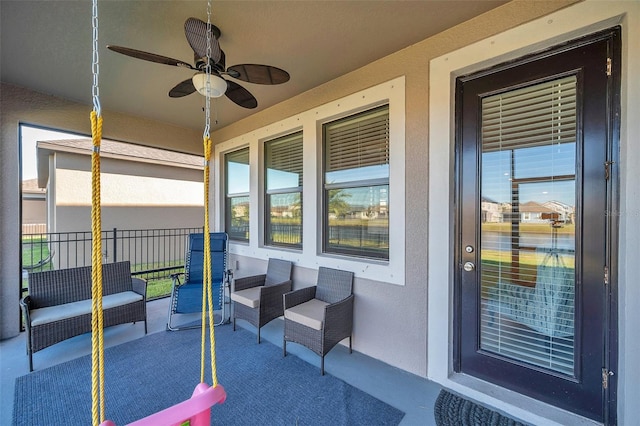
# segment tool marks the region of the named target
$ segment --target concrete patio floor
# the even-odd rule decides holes
[[[369,357],[355,351],[350,355],[347,348],[338,345],[325,358],[325,368],[326,372],[407,413],[401,422],[401,426],[426,426],[435,425],[433,410],[434,404],[440,390],[440,386],[423,378],[411,374]],[[28,374],[28,358],[26,354],[26,336],[24,332],[14,338],[0,341],[0,425],[12,425],[15,378]],[[91,334],[85,334],[59,343],[34,354],[34,370],[40,370],[90,353],[91,341]],[[124,324],[105,329],[105,346],[113,346],[142,337],[144,332],[143,324]],[[165,331],[169,299],[165,298],[149,302],[147,306],[148,333]],[[283,320],[278,319],[263,327],[261,333],[262,339],[282,347]],[[287,344],[288,352],[320,368],[320,358],[308,349],[296,344]],[[255,333],[255,328],[241,321],[236,324]]]

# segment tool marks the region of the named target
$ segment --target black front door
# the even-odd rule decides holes
[[[458,303],[456,369],[598,421],[609,421],[610,372],[610,336],[615,320],[608,317],[611,306],[608,268],[611,263],[611,216],[605,213],[614,209],[611,193],[614,142],[616,69],[619,49],[619,31],[613,30],[516,62],[457,80],[457,201],[456,292]]]

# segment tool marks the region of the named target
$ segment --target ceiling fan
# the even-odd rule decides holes
[[[211,48],[210,57],[211,73],[208,93],[206,82],[207,48],[207,24],[198,18],[188,18],[185,23],[185,35],[194,53],[194,65],[183,61],[155,54],[120,46],[107,45],[107,48],[115,52],[139,59],[162,64],[190,69],[197,72],[193,77],[179,83],[169,91],[169,96],[173,98],[182,97],[197,91],[204,96],[218,97],[224,95],[239,106],[252,109],[257,107],[257,100],[249,91],[236,82],[224,77],[229,77],[251,83],[270,85],[285,83],[291,78],[287,72],[274,66],[255,64],[243,64],[235,65],[225,68],[225,54],[220,47],[219,42],[221,31],[215,26],[211,24]]]

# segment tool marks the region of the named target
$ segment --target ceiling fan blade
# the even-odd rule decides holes
[[[191,64],[178,60],[164,56],[129,48],[120,46],[108,45],[107,44],[107,48],[115,52],[135,58],[157,63],[173,66],[176,66],[190,69],[195,70],[195,69]]]
[[[257,101],[255,97],[246,89],[238,84],[234,82],[229,80],[225,80],[227,83],[227,89],[225,95],[232,101],[238,105],[245,108],[252,109],[257,107]]]
[[[196,18],[188,18],[185,22],[185,34],[188,42],[195,53],[201,58],[207,57],[207,24],[201,20]],[[211,59],[217,64],[220,60],[221,54],[218,39],[220,36],[220,32],[218,28],[211,24]]]
[[[194,86],[191,78],[183,81],[179,83],[175,86],[169,91],[169,96],[173,98],[183,97],[195,92],[196,90],[195,86]]]
[[[287,82],[290,78],[289,74],[285,71],[279,68],[267,65],[253,64],[240,64],[229,67],[227,71],[232,76],[246,82],[269,85],[279,84]]]

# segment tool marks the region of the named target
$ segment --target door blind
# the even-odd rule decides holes
[[[482,102],[482,148],[483,152],[549,145],[551,143],[558,143],[575,142],[576,128],[576,90],[575,75],[565,78],[485,98]]]
[[[571,76],[483,98],[481,105],[482,142],[481,175],[481,282],[483,305],[481,312],[480,348],[524,363],[570,375],[574,375],[575,257],[576,196],[576,77]]]

